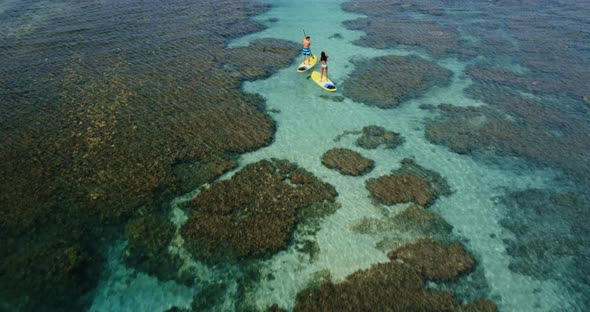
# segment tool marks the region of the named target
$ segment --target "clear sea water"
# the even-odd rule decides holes
[[[300,42],[303,31],[312,36],[312,48],[315,53],[324,50],[330,53],[330,78],[338,85],[349,77],[355,68],[353,61],[387,55],[419,55],[453,72],[451,84],[445,87],[435,87],[393,109],[383,109],[364,105],[346,97],[341,103],[325,97],[327,93],[294,69],[301,59],[295,58],[291,67],[279,70],[267,79],[242,83],[243,92],[260,94],[266,101],[267,108],[277,127],[273,142],[269,146],[238,156],[239,167],[220,178],[228,179],[240,168],[262,159],[278,158],[290,160],[336,188],[341,209],[323,221],[315,239],[321,248],[318,260],[310,263],[291,247],[262,262],[262,272],[273,275],[274,279],[262,279],[249,289],[246,296],[255,307],[262,310],[275,303],[287,309],[293,309],[296,295],[319,271],[328,270],[336,282],[358,270],[389,259],[375,245],[383,237],[356,233],[350,228],[363,217],[382,218],[382,212],[372,203],[365,185],[366,180],[388,174],[401,166],[400,160],[412,157],[418,164],[442,174],[455,193],[438,199],[429,209],[440,214],[454,227],[454,232],[476,258],[489,286],[489,297],[497,303],[500,311],[585,311],[589,294],[556,278],[538,278],[514,272],[510,267],[511,257],[504,241],[514,236],[501,225],[502,220],[510,216],[500,198],[512,192],[530,189],[584,191],[586,186],[564,174],[559,168],[538,165],[518,156],[490,157],[454,153],[445,146],[432,144],[425,137],[425,122],[437,113],[419,108],[420,104],[450,103],[465,107],[486,105],[481,101],[470,98],[464,91],[474,81],[463,72],[473,61],[452,56],[435,58],[426,51],[409,46],[387,49],[376,49],[353,44],[365,33],[346,29],[341,23],[364,16],[342,10],[340,0],[263,0],[271,6],[270,10],[253,18],[265,26],[264,30],[231,40],[229,47],[245,46],[258,38],[277,38]],[[29,96],[27,107],[7,107],[0,101],[1,122],[6,126],[17,115],[20,120],[52,110],[55,91],[34,77],[40,72],[54,70],[71,57],[113,54],[113,59],[125,58],[147,72],[186,75],[181,66],[166,68],[165,57],[183,57],[194,60],[193,51],[182,43],[183,36],[191,36],[194,32],[184,28],[191,24],[185,20],[198,17],[198,5],[187,5],[185,0],[163,4],[129,1],[78,1],[74,3],[55,1],[6,1],[0,1],[0,24],[4,32],[0,36],[0,73],[5,73],[0,92],[3,98]],[[189,287],[170,282],[163,283],[148,275],[126,267],[121,258],[125,241],[113,241],[106,255],[107,260],[88,311],[163,311],[173,306],[188,308],[194,296],[200,293],[205,282],[238,280],[240,273],[230,265],[211,267],[193,260],[183,251],[189,267],[198,271],[203,282]],[[375,161],[375,169],[363,177],[345,176],[320,164],[322,155],[332,147],[344,147],[355,150]],[[396,149],[363,150],[354,144],[355,136],[346,136],[338,141],[333,140],[346,131],[359,130],[368,125],[377,125],[402,134],[406,142]],[[178,205],[195,197],[197,190],[171,200],[170,220],[180,226],[187,217]],[[220,311],[233,310],[238,286],[235,281],[215,308]],[[467,23],[472,21],[470,14],[482,8],[466,4],[462,11],[456,10],[457,24],[464,15]],[[514,60],[501,65],[516,72],[522,72],[525,67]],[[471,35],[466,23],[463,34],[466,41],[477,42],[477,35]],[[563,10],[556,9],[555,14],[568,17],[568,1],[562,1]],[[153,52],[167,44],[158,40],[170,40],[169,53]],[[141,20],[142,29],[127,29],[126,25],[138,25],[129,20]],[[586,28],[578,31],[590,34],[590,18],[584,15]],[[99,67],[105,64],[90,64],[75,70],[84,71]],[[570,277],[570,266],[553,268]],[[52,127],[48,124],[24,124],[24,127]],[[583,240],[588,240],[590,233],[575,233]],[[497,19],[502,17],[482,15],[481,19]],[[529,18],[552,18],[538,16],[532,11]],[[449,8],[457,8],[457,3],[448,3]],[[192,14],[184,14],[183,9],[193,10]],[[180,17],[175,20],[175,9]],[[55,75],[65,74],[56,70]]]

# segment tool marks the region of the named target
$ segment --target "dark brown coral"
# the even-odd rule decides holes
[[[322,157],[322,164],[331,169],[337,169],[341,174],[356,176],[368,173],[374,167],[374,161],[364,157],[359,153],[350,149],[340,148],[334,148],[327,151]]]
[[[163,281],[174,280],[184,284],[191,285],[192,279],[188,276],[178,276],[178,269],[183,263],[181,259],[169,253],[168,248],[177,228],[164,217],[155,216],[144,216],[133,220],[128,224],[126,233],[127,241],[127,245],[124,254],[124,259],[127,265],[139,270],[155,276]]]
[[[404,1],[391,1],[373,0],[371,1],[350,1],[342,5],[345,10],[364,13],[368,16],[344,22],[345,26],[350,29],[363,31],[367,34],[354,42],[356,44],[381,49],[392,48],[403,45],[420,47],[433,54],[439,56],[449,53],[457,53],[463,55],[471,55],[474,53],[463,46],[459,33],[454,27],[435,22],[435,18],[425,18],[418,20],[407,15],[402,11],[413,10],[435,15],[443,15],[443,6],[434,6],[430,3],[422,3],[415,1],[411,3]]]
[[[480,298],[467,305],[460,305],[451,292],[443,291],[427,290],[424,286],[425,279],[443,280],[447,281],[454,279],[457,275],[470,269],[473,264],[472,258],[467,255],[460,244],[444,244],[435,242],[429,239],[421,239],[415,244],[406,245],[389,254],[393,261],[373,265],[367,269],[357,271],[345,278],[343,282],[335,283],[326,280],[318,285],[312,285],[298,293],[294,311],[451,311],[472,311],[495,312],[497,308],[493,302],[485,298]],[[417,258],[427,258],[422,260]],[[398,260],[402,259],[403,263]]]
[[[21,311],[35,311],[39,309],[39,304],[43,304],[46,310],[73,309],[84,304],[80,302],[69,302],[69,298],[78,298],[94,287],[94,277],[100,275],[99,266],[101,259],[92,258],[89,253],[75,245],[68,245],[67,242],[47,239],[45,241],[28,243],[24,248],[5,257],[0,264],[0,275],[15,277],[10,282],[10,287],[3,288],[1,295],[7,296],[2,308],[14,307],[18,306]],[[28,294],[35,300],[23,299],[18,296],[24,293]]]
[[[433,235],[444,236],[450,234],[453,228],[446,220],[436,213],[428,211],[422,207],[417,205],[412,205],[392,218],[392,226],[407,231],[417,231],[429,235]]]
[[[389,175],[387,176],[383,176],[376,179],[371,179],[367,181],[366,186],[372,196],[380,202],[386,205],[390,205],[409,202],[414,202],[422,206],[426,206],[431,203],[434,195],[434,191],[430,186],[427,181],[417,176],[395,175]]]
[[[590,204],[587,197],[580,193],[559,193],[547,190],[533,189],[529,189],[522,191],[512,192],[500,198],[502,204],[506,206],[507,213],[500,221],[500,225],[512,233],[514,238],[505,238],[503,241],[506,246],[506,251],[510,258],[509,269],[515,272],[535,278],[545,279],[550,278],[555,279],[569,287],[576,288],[579,293],[586,297],[590,297],[590,285],[588,281],[590,274],[590,265],[587,260],[590,256],[590,241],[586,238],[586,233],[590,233],[590,224],[586,217]],[[554,263],[562,263],[557,268]]]
[[[417,56],[383,56],[369,60],[358,62],[355,70],[343,84],[342,88],[344,95],[358,102],[381,108],[393,108],[399,106],[402,102],[418,96],[433,86],[444,86],[449,84],[452,72]]]
[[[374,234],[396,230],[406,232],[416,232],[423,235],[432,237],[433,236],[444,238],[448,237],[453,228],[446,220],[436,213],[430,212],[418,205],[412,205],[392,217],[380,218],[371,218],[367,217],[363,218],[352,226],[352,230],[358,233],[367,234]]]
[[[305,171],[283,161],[270,161],[264,160],[247,166],[234,175],[232,179],[218,182],[199,194],[193,202],[194,211],[181,231],[189,250],[198,257],[206,260],[227,257],[237,258],[248,257],[260,257],[277,251],[286,247],[298,220],[299,212],[315,203],[334,200],[336,192],[333,187],[320,181]],[[292,175],[296,181],[291,180]]]
[[[142,10],[142,18],[124,19],[117,35],[121,40],[97,47],[91,44],[79,44],[74,53],[64,46],[48,44],[47,49],[66,57],[32,67],[30,72],[20,69],[3,67],[0,82],[10,95],[3,94],[0,115],[5,116],[0,123],[0,159],[2,175],[0,182],[0,240],[4,243],[0,252],[0,267],[5,267],[0,276],[0,289],[21,280],[8,297],[0,298],[16,305],[25,297],[34,308],[23,307],[22,311],[37,311],[41,305],[48,311],[78,311],[86,309],[80,303],[81,292],[96,286],[100,275],[92,272],[102,266],[96,243],[115,225],[120,231],[131,217],[160,210],[171,197],[214,179],[231,167],[236,154],[259,148],[272,142],[276,124],[264,111],[263,97],[241,93],[241,81],[267,77],[275,69],[289,65],[297,52],[294,43],[280,40],[259,40],[246,48],[226,49],[229,39],[263,29],[262,25],[248,18],[266,11],[268,6],[255,1],[241,0],[232,2],[203,1],[155,10]],[[35,279],[17,277],[19,272],[37,271],[33,248],[27,248],[28,242],[46,239],[48,244],[59,241],[78,250],[80,255],[86,255],[89,275],[81,271],[83,283],[69,283],[74,277],[67,272],[56,270],[47,284],[71,285],[72,290],[65,287],[47,287],[45,292],[37,290]],[[174,170],[176,165],[185,162],[199,162],[199,169],[191,172],[199,176],[188,177]],[[78,10],[82,17],[97,11],[105,13],[98,23],[108,28],[114,20],[112,15],[96,6],[96,10]],[[235,63],[235,56],[243,57],[246,63],[264,59],[262,72]],[[6,54],[16,65],[25,61],[21,52]],[[118,13],[136,15],[128,6],[117,6]],[[76,33],[66,33],[64,40],[74,42],[81,38]],[[174,31],[162,30],[164,24],[177,26]],[[36,52],[30,51],[25,58],[34,60]],[[43,35],[32,35],[26,39],[36,41]],[[78,235],[80,228],[84,229],[84,235]],[[126,52],[112,54],[114,50]]]
[[[401,161],[402,166],[398,169],[392,171],[392,175],[407,175],[416,176],[421,178],[428,182],[434,191],[437,196],[448,196],[452,194],[452,191],[445,178],[441,176],[438,172],[425,168],[421,166],[412,159],[406,158]]]
[[[362,129],[362,135],[356,140],[355,144],[360,147],[367,149],[375,149],[382,145],[389,149],[394,149],[398,146],[402,144],[404,141],[403,137],[398,133],[391,131],[387,131],[385,128],[377,126],[367,126]]]
[[[297,294],[297,302],[294,311],[414,311],[455,311],[459,305],[450,292],[441,292],[427,291],[423,289],[423,279],[409,266],[395,262],[374,264],[370,269],[357,271],[349,276],[342,282],[337,284],[325,283],[321,285],[316,289],[307,289]]]
[[[481,298],[476,300],[469,304],[465,305],[462,306],[460,311],[463,312],[496,312],[497,310],[497,305],[492,301],[486,298]]]
[[[355,145],[365,149],[376,149],[382,146],[387,149],[394,149],[404,143],[405,139],[400,134],[393,131],[386,130],[385,128],[378,126],[372,125],[364,127],[361,131],[352,130],[348,130],[338,136],[333,140],[336,142],[340,141],[344,136],[353,135],[360,135],[355,142]]]
[[[428,279],[436,281],[451,281],[455,279],[462,273],[470,271],[474,265],[474,260],[465,250],[461,244],[457,243],[445,244],[436,242],[428,238],[421,238],[416,243],[405,245],[388,253],[388,257],[392,259],[400,259],[402,260]]]
[[[571,102],[548,99],[541,100],[524,97],[508,89],[475,83],[466,90],[473,97],[484,101],[490,105],[475,107],[459,107],[448,104],[442,104],[438,106],[441,111],[441,116],[427,122],[425,130],[427,139],[433,143],[447,146],[455,152],[465,154],[486,151],[503,156],[521,156],[541,165],[547,165],[559,168],[582,181],[590,182],[590,164],[587,160],[590,154],[590,138],[587,134],[590,129],[590,121],[580,117],[586,114],[577,111],[579,107]]]

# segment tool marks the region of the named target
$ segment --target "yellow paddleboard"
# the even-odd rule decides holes
[[[324,76],[322,80],[323,81],[320,81],[321,73],[317,71],[313,71],[311,75],[311,79],[317,84],[324,89],[328,91],[333,92],[337,90],[336,86],[335,85],[332,81],[328,79]]]
[[[308,60],[307,60],[299,65],[297,69],[298,72],[304,72],[312,68],[316,65],[317,61],[317,59],[315,55],[311,55],[311,56],[309,59],[309,64],[307,64]]]

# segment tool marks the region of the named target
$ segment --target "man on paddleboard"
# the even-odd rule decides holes
[[[303,62],[304,64],[307,59],[307,63],[309,66],[310,62],[311,52],[310,47],[311,43],[310,40],[310,36],[304,36],[306,37],[302,40],[303,46],[302,50],[303,58]]]

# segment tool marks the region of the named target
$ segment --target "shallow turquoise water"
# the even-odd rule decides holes
[[[242,156],[243,164],[271,157],[284,158],[294,161],[336,187],[342,207],[337,214],[329,218],[318,236],[321,249],[320,261],[302,271],[312,273],[328,267],[335,278],[341,278],[372,263],[386,260],[383,254],[373,249],[377,237],[361,237],[350,232],[350,225],[364,216],[374,216],[377,212],[371,203],[364,185],[365,178],[346,177],[323,166],[320,161],[322,154],[331,147],[344,147],[356,150],[376,162],[376,167],[366,178],[379,177],[400,166],[400,160],[409,156],[428,168],[439,172],[447,179],[455,193],[451,197],[439,199],[432,209],[441,213],[455,228],[456,233],[469,239],[468,247],[479,256],[487,278],[492,288],[492,297],[500,296],[499,308],[506,311],[558,310],[564,307],[563,302],[574,302],[575,294],[564,292],[560,284],[550,281],[539,281],[512,273],[508,268],[509,256],[504,252],[502,228],[497,224],[504,212],[494,203],[494,198],[503,194],[505,189],[548,188],[559,172],[525,168],[516,172],[489,167],[430,143],[424,139],[423,120],[430,115],[417,107],[422,103],[450,103],[463,106],[478,106],[480,102],[467,98],[462,91],[470,82],[470,78],[461,76],[465,63],[452,58],[439,61],[440,65],[453,71],[455,75],[451,85],[445,88],[436,88],[394,110],[383,110],[360,105],[348,99],[339,104],[319,97],[324,92],[292,69],[282,70],[270,79],[245,84],[244,91],[262,94],[267,100],[269,108],[281,111],[273,115],[279,126],[275,141],[270,147]],[[382,55],[406,55],[414,52],[406,50],[376,50],[351,44],[360,34],[346,29],[339,23],[356,17],[340,10],[338,1],[317,3],[313,1],[299,3],[285,2],[272,2],[277,7],[258,18],[277,17],[280,21],[268,25],[268,30],[235,40],[235,44],[242,44],[254,38],[287,34],[293,40],[300,39],[296,29],[305,27],[311,37],[315,54],[324,49],[330,53],[330,78],[337,83],[345,79],[353,69],[352,60],[362,57],[369,58]],[[294,255],[282,253],[269,261],[281,276],[260,291],[261,307],[279,301],[290,307],[300,282],[301,273]],[[406,143],[394,151],[380,149],[373,151],[358,149],[351,140],[333,141],[335,137],[347,130],[358,130],[367,125],[378,125],[400,133],[406,137]],[[280,14],[307,16],[303,21],[296,23]],[[267,297],[262,294],[277,288],[285,293]],[[334,33],[342,34],[343,39],[327,39]],[[293,272],[285,266],[284,262],[293,263]]]
[[[489,285],[491,299],[497,303],[501,311],[583,311],[585,295],[553,278],[535,278],[514,272],[510,268],[511,255],[507,253],[505,240],[514,236],[499,224],[509,215],[499,198],[510,192],[532,189],[567,190],[582,188],[557,168],[537,166],[522,158],[509,156],[487,162],[470,155],[461,155],[426,140],[424,132],[426,119],[436,117],[436,113],[418,108],[422,104],[452,103],[457,106],[482,106],[483,102],[471,98],[462,91],[474,82],[463,72],[474,60],[463,60],[454,56],[435,58],[424,51],[407,46],[393,49],[374,49],[353,44],[364,32],[346,29],[341,23],[363,16],[341,10],[342,1],[332,0],[312,1],[266,0],[273,8],[253,19],[266,26],[265,30],[232,40],[229,47],[244,46],[258,38],[277,38],[300,42],[304,29],[312,38],[312,51],[316,54],[323,50],[330,54],[330,78],[339,86],[355,69],[353,61],[387,55],[418,55],[452,71],[452,81],[448,87],[435,87],[419,97],[405,102],[398,108],[386,110],[364,105],[346,97],[341,103],[321,96],[327,94],[295,69],[301,58],[294,59],[291,67],[278,71],[268,79],[243,83],[243,92],[261,94],[266,100],[267,109],[278,126],[272,145],[239,156],[239,168],[221,177],[228,179],[240,168],[262,159],[281,158],[294,162],[336,188],[341,209],[323,221],[321,230],[314,239],[321,248],[319,259],[312,263],[292,247],[261,263],[263,275],[272,274],[274,279],[263,279],[246,293],[247,300],[261,310],[275,303],[290,310],[294,307],[296,295],[318,271],[328,270],[336,282],[355,271],[386,260],[386,255],[374,246],[383,236],[354,233],[350,228],[363,217],[383,218],[383,212],[372,203],[365,185],[365,180],[388,174],[399,167],[401,159],[410,158],[445,177],[454,192],[450,197],[440,197],[430,209],[441,214],[454,228],[454,234],[463,238],[467,249],[475,255]],[[33,93],[30,107],[18,108],[18,118],[27,121],[28,114],[42,114],[53,107],[49,95],[44,99],[43,84],[35,84],[35,68],[51,71],[61,62],[78,54],[122,54],[147,72],[157,72],[161,69],[171,75],[191,75],[178,67],[165,68],[166,58],[195,52],[183,44],[183,36],[192,36],[193,30],[171,26],[160,29],[161,24],[168,24],[177,13],[190,20],[193,16],[179,13],[193,6],[177,0],[163,16],[157,13],[158,5],[135,4],[139,10],[125,10],[123,27],[115,27],[117,7],[128,5],[111,3],[109,8],[88,4],[98,14],[86,25],[75,18],[83,8],[74,8],[66,3],[31,2],[28,13],[13,19],[8,12],[20,5],[6,0],[0,5],[1,23],[8,26],[8,34],[1,38],[7,42],[22,42],[22,46],[11,48],[11,52],[21,50],[22,54],[10,56],[10,62],[0,67],[11,78],[1,95],[9,97],[21,92]],[[181,246],[170,250],[186,258],[186,269],[199,272],[200,280],[194,287],[181,286],[172,282],[162,283],[155,278],[125,267],[120,259],[124,242],[115,242],[107,255],[108,261],[89,311],[130,311],[143,310],[162,311],[172,306],[189,307],[194,295],[200,293],[208,282],[223,280],[231,285],[217,308],[221,311],[235,309],[234,295],[238,292],[237,277],[240,273],[232,265],[212,267],[194,261]],[[375,161],[375,169],[364,177],[344,176],[323,166],[321,156],[332,147],[344,147],[355,150]],[[368,125],[377,125],[402,134],[407,141],[396,149],[363,150],[354,145],[354,136],[346,136],[337,143],[334,139],[346,131],[359,130]],[[178,227],[187,219],[177,204],[189,201],[198,194],[196,190],[173,200],[170,218]],[[522,72],[524,67],[515,60],[492,59],[515,72]],[[6,127],[15,113],[1,106],[2,121]],[[158,42],[160,32],[176,33],[168,42]],[[96,29],[89,37],[72,35],[85,28]],[[477,37],[465,29],[465,40],[477,44]],[[64,19],[59,29],[46,28],[56,19]],[[571,266],[563,265],[564,274],[570,274]],[[403,207],[387,207],[394,213]],[[159,51],[165,46],[172,47],[168,52]],[[46,58],[29,58],[46,53]],[[146,50],[157,56],[148,58]],[[140,20],[139,26],[128,19]],[[195,59],[196,55],[188,55],[187,60]],[[185,26],[190,22],[180,21],[179,25]],[[456,11],[457,17],[467,13]]]

